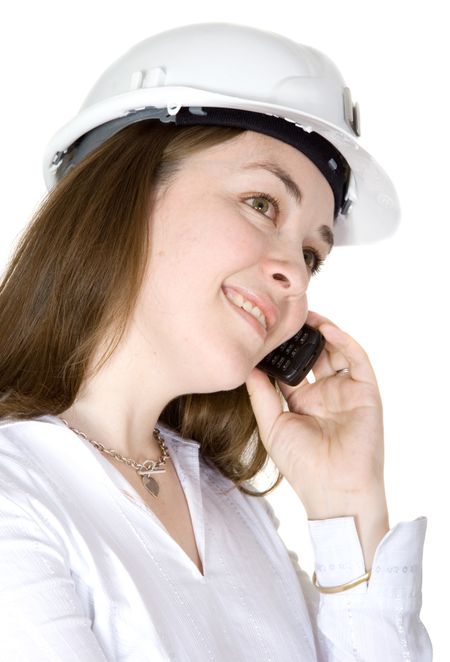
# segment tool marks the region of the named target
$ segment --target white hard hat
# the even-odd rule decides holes
[[[361,147],[357,139],[360,134],[360,116],[358,104],[353,104],[350,91],[333,61],[317,49],[298,43],[276,33],[232,23],[203,23],[178,27],[153,36],[135,45],[107,69],[92,88],[76,116],[56,133],[46,148],[43,166],[46,185],[49,190],[92,150],[126,125],[149,118],[178,125],[207,124],[242,127],[271,135],[300,149],[318,166],[333,188],[336,217],[334,227],[335,245],[365,244],[383,239],[395,232],[400,218],[400,208],[395,189],[389,177],[371,155]]]

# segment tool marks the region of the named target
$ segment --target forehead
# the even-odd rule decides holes
[[[328,182],[316,165],[302,152],[294,147],[282,141],[267,135],[253,131],[246,131],[238,136],[219,144],[203,150],[193,155],[191,163],[197,162],[200,167],[208,168],[210,173],[221,169],[230,173],[246,172],[262,164],[273,165],[268,170],[278,169],[278,173],[283,173],[288,176],[283,178],[288,185],[288,189],[298,197],[296,190],[303,188],[304,198],[309,191],[314,196],[318,196],[334,206],[334,195]]]
[[[198,153],[193,157],[201,158],[213,153],[224,157],[224,162],[229,158],[233,157],[241,163],[258,158],[271,157],[286,163],[296,161],[310,161],[304,154],[292,146],[282,141],[262,133],[247,130],[239,135],[205,149]]]
[[[311,219],[317,219],[317,230],[321,238],[328,246],[330,251],[334,241],[332,229],[334,218],[334,196],[329,183],[314,163],[304,154],[295,148],[279,140],[254,131],[246,131],[238,136],[224,142],[205,149],[191,156],[190,163],[200,169],[203,186],[206,178],[222,183],[228,176],[237,186],[245,182],[245,187],[253,181],[257,187],[263,173],[264,180],[280,187],[299,209]],[[199,180],[199,173],[195,173],[195,181]]]
[[[230,140],[223,144],[224,150],[215,152],[219,157],[223,167],[236,173],[244,173],[254,171],[262,172],[265,170],[278,178],[284,185],[288,193],[298,205],[302,203],[307,206],[311,202],[318,203],[325,215],[330,208],[334,216],[334,195],[330,185],[322,173],[312,160],[302,152],[294,147],[282,141],[267,135],[252,131],[248,131]]]

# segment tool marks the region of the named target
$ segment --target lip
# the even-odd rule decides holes
[[[222,288],[225,294],[229,291],[240,294],[261,310],[265,317],[267,326],[267,331],[262,326],[253,316],[248,313],[245,314],[253,319],[259,326],[266,335],[278,321],[279,317],[279,310],[271,300],[267,297],[240,286],[229,286],[223,285]],[[243,309],[240,309],[244,312],[247,312]],[[233,307],[237,307],[234,303]]]
[[[252,326],[264,341],[267,335],[267,331],[257,319],[247,311],[233,303],[231,300],[225,297],[226,300],[232,308]]]

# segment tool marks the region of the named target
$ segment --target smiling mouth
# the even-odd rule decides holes
[[[241,294],[230,291],[226,291],[225,295],[230,301],[238,307],[244,310],[257,320],[263,328],[267,331],[267,322],[265,317],[261,310],[256,306],[249,301],[244,298]]]
[[[267,335],[267,332],[264,327],[259,320],[256,319],[253,315],[243,308],[237,305],[226,296],[231,307],[249,324],[253,327],[260,337],[261,337],[264,341]]]

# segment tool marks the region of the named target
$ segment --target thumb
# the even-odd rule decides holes
[[[283,412],[283,407],[282,398],[270,381],[267,374],[255,367],[245,381],[251,404],[256,420],[261,438],[268,452],[267,443],[274,425],[278,418]]]

